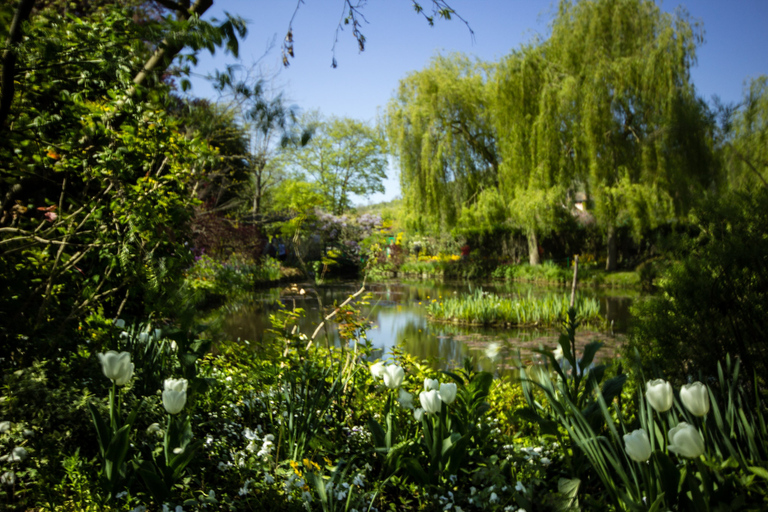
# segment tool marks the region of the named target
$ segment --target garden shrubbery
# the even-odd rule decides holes
[[[684,382],[688,375],[716,375],[717,364],[729,353],[739,358],[748,376],[755,372],[762,378],[768,370],[768,349],[765,342],[768,336],[768,224],[768,192],[763,188],[752,194],[733,194],[723,200],[711,201],[699,210],[696,219],[698,233],[681,239],[677,254],[671,255],[676,261],[657,282],[661,291],[634,306],[636,321],[630,340],[628,355],[637,349],[646,369],[656,368],[679,382]]]

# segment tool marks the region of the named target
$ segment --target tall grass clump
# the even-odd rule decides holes
[[[541,297],[532,296],[530,292],[526,297],[506,298],[477,289],[474,294],[461,297],[449,298],[439,301],[434,301],[427,305],[428,314],[433,320],[450,321],[475,325],[511,325],[518,326],[551,325],[564,318],[569,308],[569,297],[565,294],[551,293]],[[589,298],[579,298],[575,305],[577,314],[584,322],[594,321],[600,318],[598,300]]]

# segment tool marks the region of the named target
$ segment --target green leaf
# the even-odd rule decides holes
[[[749,466],[748,468],[751,472],[760,477],[764,479],[768,480],[768,470],[765,468],[757,466]]]
[[[597,351],[603,346],[603,342],[595,341],[588,344],[584,347],[583,355],[580,364],[581,371],[585,371],[593,361]]]
[[[104,457],[107,449],[111,441],[111,434],[105,422],[101,417],[97,408],[92,402],[88,402],[87,405],[92,417],[97,433],[101,456]]]

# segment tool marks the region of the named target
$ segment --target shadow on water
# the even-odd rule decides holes
[[[367,335],[373,346],[387,353],[393,346],[401,346],[408,352],[421,359],[430,360],[436,368],[454,368],[461,365],[465,357],[473,356],[481,369],[498,368],[500,355],[489,358],[487,352],[501,349],[501,358],[515,359],[519,349],[523,364],[537,357],[530,351],[541,347],[556,348],[559,334],[555,329],[527,329],[474,327],[432,322],[427,319],[425,307],[428,302],[450,296],[471,293],[478,288],[505,296],[515,295],[540,294],[555,291],[566,293],[565,289],[513,283],[475,285],[462,282],[391,281],[368,283],[365,290],[372,296],[367,304],[361,305],[361,311],[373,324]],[[335,303],[340,303],[360,288],[361,282],[349,281],[317,285],[309,283],[298,283],[307,292],[303,296],[284,286],[258,292],[247,301],[221,310],[220,329],[225,337],[247,341],[251,347],[258,347],[270,327],[269,315],[278,309],[278,301],[288,308],[303,308],[307,312],[300,325],[301,332],[311,334],[322,318],[332,310]],[[637,295],[620,295],[589,289],[579,293],[599,299],[605,325],[579,328],[576,344],[580,347],[596,339],[605,342],[605,348],[599,353],[604,357],[613,357],[626,329],[630,315],[630,306]],[[338,335],[332,328],[321,334],[328,343],[339,343]]]

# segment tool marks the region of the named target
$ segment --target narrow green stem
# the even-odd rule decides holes
[[[114,381],[113,382],[112,386],[110,390],[109,400],[110,418],[110,425],[113,435],[118,429],[117,422],[117,418],[120,410],[115,411],[116,407],[119,409],[119,402],[117,405],[115,404],[116,394],[116,385]]]

